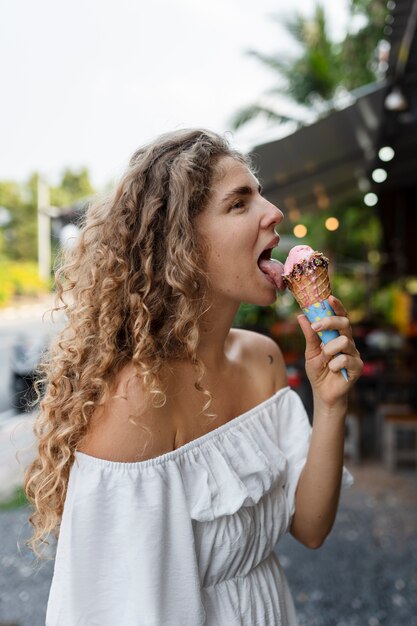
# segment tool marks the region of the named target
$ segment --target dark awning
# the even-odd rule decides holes
[[[342,110],[333,112],[326,117],[307,127],[302,128],[289,136],[277,141],[257,146],[252,150],[259,170],[266,196],[285,211],[297,209],[307,211],[339,204],[347,199],[357,196],[361,187],[365,191],[369,169],[375,158],[386,88],[386,84],[375,84],[356,92],[353,104]]]

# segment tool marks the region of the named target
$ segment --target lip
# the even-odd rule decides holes
[[[280,241],[280,237],[281,236],[277,235],[265,246],[262,249],[258,256],[258,260],[259,258],[259,256],[266,250],[268,250],[277,247]]]

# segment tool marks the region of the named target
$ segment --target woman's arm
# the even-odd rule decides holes
[[[342,404],[331,409],[320,407],[315,403],[312,435],[306,464],[301,474],[297,488],[295,500],[295,511],[291,528],[291,534],[306,546],[312,548],[317,548],[321,546],[333,526],[338,506],[343,465],[346,406]]]
[[[345,424],[348,391],[361,373],[363,364],[353,341],[350,327],[343,305],[335,298],[331,297],[331,303],[337,315],[322,321],[322,329],[338,329],[341,335],[323,347],[316,333],[318,329],[312,328],[305,315],[299,316],[299,322],[306,338],[306,371],[312,386],[314,402],[313,429],[307,461],[299,479],[295,500],[295,509],[291,529],[293,536],[308,547],[317,548],[322,544],[332,527],[337,512],[343,467]],[[344,366],[348,371],[349,382],[345,381],[340,371]]]

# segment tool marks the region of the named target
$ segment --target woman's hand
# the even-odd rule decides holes
[[[320,321],[321,327],[317,328],[315,324],[311,325],[305,315],[299,315],[298,320],[306,340],[306,349],[305,353],[306,365],[306,372],[311,384],[314,397],[324,405],[331,407],[347,399],[347,395],[352,386],[362,373],[363,363],[352,337],[352,333],[346,311],[341,302],[333,296],[329,296],[329,302],[336,315],[327,317]],[[323,345],[317,333],[322,330],[339,330],[340,336]],[[346,369],[349,381],[347,382],[341,372],[342,367]]]

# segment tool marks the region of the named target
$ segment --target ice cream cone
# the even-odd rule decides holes
[[[296,278],[291,279],[285,276],[284,279],[288,287],[292,292],[301,309],[313,303],[327,299],[331,294],[331,289],[327,265],[322,265],[317,267],[314,271],[308,274],[306,273]]]
[[[293,294],[297,302],[311,323],[319,321],[328,316],[334,316],[335,312],[330,305],[328,299],[332,292],[328,272],[328,260],[322,253],[312,251],[306,258],[302,258],[294,264],[289,264],[292,270],[283,275],[283,282]],[[339,336],[338,330],[324,330],[317,333],[324,344]],[[347,370],[344,367],[341,372],[345,379],[348,380]]]

